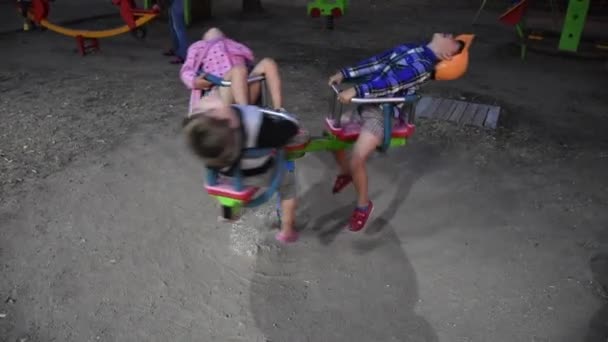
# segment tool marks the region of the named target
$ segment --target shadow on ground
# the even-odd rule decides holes
[[[594,256],[590,261],[590,267],[594,277],[594,281],[598,287],[598,290],[605,300],[603,305],[592,317],[589,324],[589,330],[585,338],[584,342],[604,342],[608,341],[608,252]]]
[[[407,197],[413,184],[426,172],[432,168],[440,153],[432,148],[418,148],[415,156],[409,155],[408,159],[417,160],[406,168],[401,163],[393,164],[393,168],[374,170],[376,174],[388,172],[388,191],[372,194],[377,204],[375,218],[367,229],[359,234],[347,232],[343,229],[355,203],[349,200],[355,196],[351,188],[343,195],[332,197],[330,191],[333,178],[331,172],[327,172],[321,181],[311,187],[301,198],[301,203],[310,205],[301,210],[300,216],[313,218],[303,230],[300,245],[284,248],[263,248],[258,255],[250,290],[251,310],[258,327],[269,341],[402,341],[406,336],[409,341],[439,341],[435,331],[426,320],[413,310],[419,298],[416,275],[396,233],[396,229],[409,229],[404,222],[395,222],[394,217],[398,209]],[[328,170],[333,169],[333,162],[329,156],[321,156],[322,164]],[[388,207],[380,204],[382,196],[391,196]],[[369,168],[379,169],[379,163]],[[376,190],[381,186],[376,180]]]

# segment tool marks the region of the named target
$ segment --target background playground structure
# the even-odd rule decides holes
[[[522,0],[517,2],[498,18],[502,23],[515,27],[519,38],[520,52],[521,59],[524,59],[528,49],[549,53],[560,53],[575,56],[597,58],[608,58],[608,4],[604,1],[578,0],[571,0],[566,3],[557,3],[553,0],[549,1],[550,11],[539,11],[532,8],[528,0]]]
[[[347,10],[349,0],[315,0],[308,3],[307,6],[307,12],[310,17],[317,18],[323,15],[326,19],[326,28],[329,30],[333,30],[334,26],[334,18],[338,18],[345,14]]]
[[[50,4],[48,0],[33,0],[27,9],[19,5],[19,11],[27,11],[27,16],[30,20],[38,25],[46,28],[59,34],[76,38],[79,53],[84,56],[89,50],[99,50],[99,44],[98,39],[111,37],[131,32],[138,39],[144,39],[146,35],[146,31],[143,26],[158,16],[159,11],[158,7],[148,10],[137,8],[133,0],[112,0],[112,4],[119,7],[120,15],[125,25],[109,29],[99,30],[90,30],[74,29],[66,27],[50,22],[48,18],[50,11]]]

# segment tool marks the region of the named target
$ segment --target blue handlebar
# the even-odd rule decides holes
[[[230,87],[231,85],[231,81],[227,81],[225,80],[221,77],[199,70],[196,74],[198,76],[204,75],[204,79],[208,81],[214,85],[214,86],[225,87]],[[265,76],[263,75],[259,75],[255,76],[249,76],[247,80],[248,83],[263,81],[265,80]]]
[[[272,198],[272,197],[277,191],[281,183],[284,171],[286,167],[285,153],[282,149],[277,152],[275,163],[276,161],[276,165],[275,170],[270,186],[261,194],[249,202],[244,206],[249,207],[255,207],[263,204]]]
[[[244,205],[246,207],[255,207],[263,204],[272,198],[272,197],[277,191],[281,183],[283,175],[286,170],[292,171],[294,167],[293,162],[286,161],[285,157],[285,153],[282,149],[277,151],[275,162],[276,167],[269,187],[262,193]],[[267,155],[273,152],[273,149],[266,149],[268,148],[258,149],[253,148],[243,150],[243,156],[246,157],[255,158]],[[243,188],[243,177],[240,168],[237,167],[234,172],[232,184],[236,191],[241,191]],[[207,169],[207,183],[211,186],[217,185],[219,173],[216,171],[211,169]]]
[[[207,73],[204,77],[206,80],[212,83],[217,86],[221,86],[224,80],[220,77]]]

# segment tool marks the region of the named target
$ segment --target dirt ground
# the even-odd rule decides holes
[[[251,212],[234,225],[217,223],[218,208],[202,189],[203,169],[185,148],[178,128],[189,96],[178,78],[178,70],[159,54],[169,39],[165,21],[152,22],[145,43],[126,36],[101,41],[102,52],[83,58],[75,54],[73,40],[50,32],[4,33],[0,40],[0,341],[493,341],[607,342],[608,338],[608,306],[602,284],[608,276],[608,138],[608,81],[605,61],[576,60],[532,54],[522,63],[513,44],[514,32],[496,22],[497,11],[488,9],[475,27],[469,26],[477,4],[465,2],[393,1],[357,3],[332,33],[322,30],[322,23],[306,17],[304,9],[268,3],[266,15],[242,18],[237,0],[216,5],[214,19],[189,29],[194,40],[207,25],[216,25],[253,48],[257,55],[276,57],[283,71],[286,108],[299,114],[308,128],[319,133],[328,107],[325,80],[331,71],[403,41],[421,41],[437,30],[476,33],[469,72],[459,81],[429,84],[423,92],[503,105],[502,127],[494,133],[421,120],[410,145],[370,161],[371,191],[376,207],[373,223],[360,234],[343,231],[354,201],[353,189],[332,198],[329,192],[335,171],[328,154],[312,154],[298,162],[300,243],[285,248],[272,241],[273,204]],[[94,28],[112,26],[114,19],[78,24]]]

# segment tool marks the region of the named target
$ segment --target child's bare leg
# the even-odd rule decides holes
[[[248,76],[248,71],[245,65],[240,65],[232,68],[225,74],[224,79],[231,82],[230,91],[231,91],[231,95],[230,99],[224,90],[219,93],[222,94],[222,98],[230,102],[225,102],[231,104],[233,97],[235,104],[245,105],[249,104],[248,86],[247,82]]]
[[[339,167],[340,172],[336,178],[333,187],[332,192],[335,194],[340,192],[352,182],[351,170],[350,163],[348,159],[346,150],[339,150],[332,153]],[[344,125],[357,122],[357,118],[350,117],[349,119],[344,117],[348,114],[342,113],[341,118],[342,124]]]
[[[380,143],[381,143],[381,139],[377,136],[367,131],[362,130],[353,149],[353,153],[351,158],[350,167],[354,185],[358,195],[357,201],[358,207],[364,207],[369,204],[368,185],[368,179],[366,167],[366,161]]]
[[[283,108],[282,100],[281,81],[279,73],[278,65],[273,59],[269,58],[264,58],[255,66],[251,73],[253,75],[264,75],[267,83],[270,95],[272,102],[274,108]]]
[[[232,91],[230,87],[218,87],[218,93],[223,103],[230,105],[234,103],[234,98],[232,94]]]
[[[249,83],[249,98],[250,104],[256,104],[261,94],[261,83],[259,82],[252,82],[254,83]]]
[[[340,175],[350,175],[351,171],[350,170],[349,163],[347,157],[347,152],[344,150],[340,150],[338,151],[334,151],[333,154],[334,158],[336,161],[339,167],[340,171]]]
[[[296,202],[296,193],[295,174],[292,172],[286,172],[283,176],[282,183],[279,189],[279,195],[281,199],[281,231],[274,237],[278,240],[284,243],[290,243],[295,242],[298,238],[298,233],[295,228]]]
[[[289,198],[291,199],[281,200],[281,208],[282,212],[281,219],[281,234],[285,236],[294,236],[295,233],[296,235],[295,226],[296,198]]]

